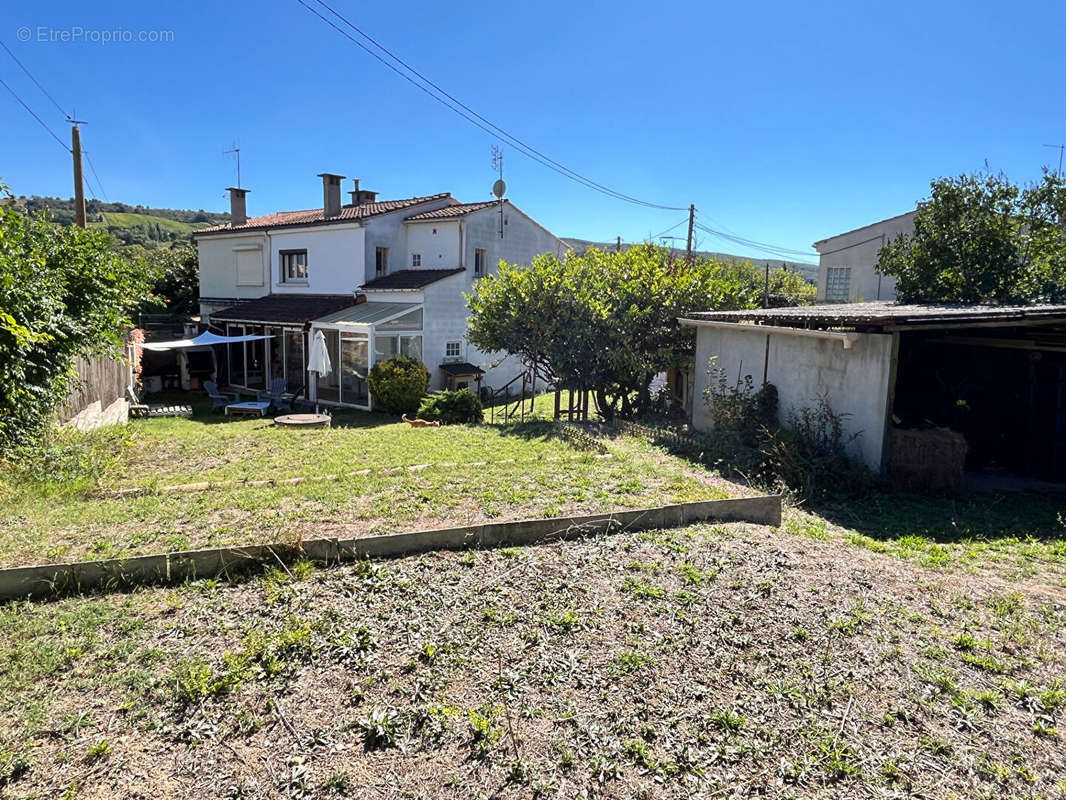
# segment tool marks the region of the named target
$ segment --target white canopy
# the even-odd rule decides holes
[[[184,339],[165,342],[146,343],[140,346],[155,351],[161,351],[199,347],[218,344],[226,344],[273,338],[272,336],[262,335],[222,336],[210,332],[204,332],[192,339]]]

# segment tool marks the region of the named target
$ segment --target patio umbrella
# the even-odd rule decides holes
[[[315,373],[319,376],[329,375],[332,371],[332,367],[324,334],[322,330],[317,330],[313,337],[309,352],[309,356],[308,371]],[[315,411],[318,413],[317,392]]]

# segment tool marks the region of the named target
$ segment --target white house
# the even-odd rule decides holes
[[[515,361],[479,351],[466,341],[467,313],[464,293],[471,293],[478,279],[495,271],[500,261],[528,265],[536,255],[551,252],[562,258],[569,247],[509,202],[460,203],[448,193],[379,201],[375,192],[360,190],[357,179],[349,203],[341,205],[341,176],[323,172],[323,206],[317,209],[278,212],[248,219],[246,212],[247,189],[230,188],[231,222],[194,233],[199,256],[201,316],[217,331],[228,335],[267,334],[271,339],[230,345],[221,382],[246,390],[264,389],[272,378],[284,377],[291,390],[306,384],[308,396],[322,403],[368,409],[372,404],[365,377],[372,364],[399,353],[419,358],[430,369],[432,389],[478,383],[499,387],[522,369]],[[334,368],[331,374],[307,384],[307,348],[316,330],[324,332]]]
[[[819,273],[817,289],[817,300],[827,302],[891,301],[896,299],[895,278],[877,274],[878,253],[881,246],[903,234],[912,235],[915,210],[816,242],[812,245],[819,253]]]

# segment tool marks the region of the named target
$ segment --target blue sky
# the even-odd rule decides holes
[[[888,5],[848,2],[595,2],[477,3],[466,0],[390,3],[331,0],[332,6],[476,111],[558,161],[606,186],[667,206],[696,205],[701,221],[765,242],[802,250],[821,238],[908,210],[926,193],[930,178],[990,167],[1020,181],[1036,179],[1043,164],[1057,165],[1058,153],[1041,145],[1065,141],[1066,18],[1058,2],[902,2]],[[502,143],[435,103],[291,0],[199,4],[116,2],[6,5],[0,13],[0,37],[59,103],[87,121],[83,137],[108,199],[157,206],[226,210],[223,188],[235,183],[234,163],[221,152],[239,140],[251,214],[320,204],[319,171],[360,177],[363,185],[389,198],[448,191],[464,201],[486,199],[492,183],[491,146]],[[558,235],[604,240],[639,240],[675,225],[685,214],[629,205],[584,188],[504,147],[509,198]],[[18,194],[71,194],[69,155],[0,86],[0,176]],[[2,50],[0,75],[64,140],[70,136],[61,114]],[[91,31],[172,31],[172,41],[157,43],[86,41]],[[702,234],[699,247],[760,256]],[[46,41],[81,27],[81,41]]]

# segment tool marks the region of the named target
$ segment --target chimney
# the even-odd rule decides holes
[[[243,225],[247,221],[246,202],[246,195],[250,190],[234,187],[228,187],[227,190],[230,194],[231,216],[231,225],[236,226]]]
[[[349,205],[354,207],[376,202],[377,192],[360,189],[360,180],[354,177],[353,181],[354,189],[348,192],[351,198]]]
[[[334,217],[339,215],[341,210],[341,182],[344,178],[344,176],[329,173],[321,173],[317,176],[322,178],[323,186],[323,203],[324,217],[329,218]]]

